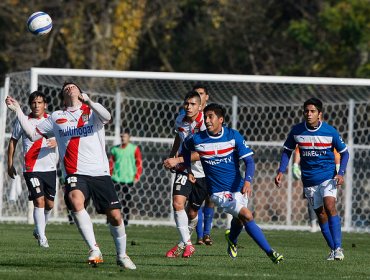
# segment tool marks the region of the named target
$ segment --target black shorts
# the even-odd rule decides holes
[[[208,195],[206,182],[205,178],[196,178],[196,181],[193,185],[188,179],[188,174],[180,172],[177,172],[175,178],[173,186],[173,195],[180,195],[184,196],[188,198],[188,205],[195,210],[199,210],[199,209],[207,196]]]
[[[65,201],[68,209],[72,210],[68,197],[69,192],[78,189],[83,193],[85,197],[85,201],[84,203],[86,208],[91,197],[97,213],[101,214],[105,214],[107,209],[121,209],[121,205],[120,203],[112,181],[110,176],[95,176],[81,175],[75,174],[73,175],[67,175],[65,182]]]
[[[43,196],[49,200],[53,202],[56,194],[56,171],[49,171],[45,172],[24,172],[23,174],[29,193],[28,199],[31,201],[38,198]]]

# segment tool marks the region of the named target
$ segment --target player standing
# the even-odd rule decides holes
[[[283,174],[286,170],[291,155],[297,145],[299,146],[301,161],[302,180],[306,197],[308,201],[313,207],[317,215],[322,234],[331,250],[327,260],[343,260],[344,256],[342,247],[341,226],[341,221],[336,209],[336,205],[337,187],[345,183],[343,178],[348,161],[349,155],[347,148],[336,129],[324,122],[320,121],[323,106],[321,101],[316,98],[311,98],[303,103],[303,112],[305,121],[294,126],[290,132],[284,144],[284,149],[282,153],[280,165],[277,176],[275,178],[275,183],[279,188],[283,178]],[[337,173],[334,158],[334,148],[338,151],[341,157],[339,170]]]
[[[34,142],[28,139],[18,120],[16,120],[8,147],[8,175],[13,179],[17,173],[13,165],[14,155],[18,141],[22,136],[23,154],[23,174],[29,193],[29,200],[32,200],[34,205],[33,216],[35,224],[35,228],[33,234],[38,241],[39,246],[45,248],[49,247],[48,241],[45,234],[46,225],[48,221],[51,211],[54,205],[54,200],[56,192],[56,168],[57,164],[56,143],[55,139],[40,138]],[[28,116],[28,121],[33,127],[44,121],[48,116],[45,111],[47,107],[47,102],[44,93],[38,91],[34,91],[29,95],[28,104],[31,108],[31,112]]]
[[[109,172],[109,164],[105,149],[105,134],[104,125],[109,122],[111,115],[101,104],[92,102],[87,94],[81,92],[80,88],[74,82],[65,82],[62,88],[60,96],[64,102],[65,108],[54,112],[45,120],[39,123],[35,128],[30,125],[26,117],[21,110],[17,101],[10,97],[6,97],[6,103],[10,109],[16,112],[18,120],[29,138],[34,141],[44,136],[55,136],[58,144],[59,152],[65,175],[65,191],[66,203],[73,212],[76,224],[83,238],[90,248],[88,262],[93,265],[103,262],[102,254],[96,242],[92,222],[85,206],[91,197],[97,212],[101,214],[106,214],[110,225],[110,231],[115,243],[117,255],[117,264],[128,269],[137,269],[126,253],[126,233],[120,210],[121,206],[114,188]]]
[[[254,167],[253,152],[247,145],[245,141],[238,131],[223,126],[225,115],[225,110],[220,104],[214,104],[207,105],[203,111],[207,130],[193,135],[192,137],[185,140],[184,145],[184,153],[185,165],[188,168],[189,180],[194,183],[196,180],[190,168],[190,152],[194,151],[198,152],[204,170],[211,199],[217,206],[233,216],[230,230],[226,231],[225,236],[228,242],[228,253],[231,258],[237,258],[237,239],[242,230],[243,226],[247,232],[252,238],[274,263],[278,263],[283,260],[283,256],[272,249],[266,239],[262,231],[254,221],[252,213],[247,207],[248,199],[252,194],[251,183],[254,173]],[[245,178],[241,177],[239,167],[239,160],[243,160],[246,166]]]
[[[188,180],[186,171],[182,165],[183,160],[182,153],[182,145],[177,153],[178,157],[172,157],[175,153],[175,142],[180,144],[190,135],[199,131],[205,130],[203,115],[201,111],[201,98],[197,91],[191,91],[184,97],[184,104],[185,114],[180,114],[176,119],[176,130],[177,134],[175,139],[174,146],[169,157],[164,162],[164,167],[168,169],[176,168],[176,174],[173,186],[173,201],[174,217],[180,237],[180,242],[166,253],[166,257],[173,258],[180,256],[182,253],[182,257],[189,257],[196,251],[191,242],[190,237],[198,222],[198,211],[205,199],[207,194],[207,187],[205,182],[203,169],[199,160],[199,156],[196,152],[192,156],[192,171],[198,179],[196,184],[193,184]],[[188,199],[188,207],[185,211],[185,204]],[[176,138],[181,141],[177,142]]]

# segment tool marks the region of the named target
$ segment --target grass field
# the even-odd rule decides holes
[[[224,239],[224,230],[218,229],[213,230],[214,246],[197,246],[195,255],[189,259],[168,259],[164,257],[166,251],[174,245],[177,239],[177,234],[175,228],[167,227],[153,227],[131,226],[127,227],[128,241],[128,253],[137,266],[137,271],[122,271],[115,265],[115,252],[113,242],[106,225],[95,225],[96,235],[102,251],[105,262],[95,269],[86,264],[87,254],[87,248],[74,225],[48,225],[47,232],[50,249],[40,249],[32,235],[33,226],[20,224],[0,224],[0,279],[34,279],[41,280],[66,279],[70,280],[119,279],[264,279],[370,279],[370,234],[343,233],[343,246],[345,250],[345,260],[341,262],[337,261],[328,262],[324,259],[328,252],[320,233],[280,231],[264,231],[267,237],[273,247],[285,256],[285,261],[278,265],[273,264],[244,231],[240,237],[239,244],[244,247],[239,249],[237,260],[230,259],[226,253],[226,243]]]

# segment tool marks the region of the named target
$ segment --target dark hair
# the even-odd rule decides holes
[[[47,103],[47,101],[46,97],[44,93],[40,91],[36,91],[32,92],[29,96],[28,101],[28,105],[31,106],[31,103],[36,99],[34,98],[41,97],[43,100],[43,102]]]
[[[206,114],[206,112],[211,111],[213,111],[219,118],[222,117],[225,119],[226,112],[225,108],[221,105],[216,103],[211,103],[204,108],[203,113]]]
[[[122,134],[126,134],[130,135],[130,129],[129,128],[125,128],[121,130],[121,136]]]
[[[303,109],[307,108],[305,107],[309,105],[314,105],[319,112],[322,112],[323,104],[319,99],[315,98],[311,98],[307,100],[306,100],[303,105]]]
[[[62,103],[63,103],[64,99],[64,90],[66,86],[71,84],[75,85],[79,90],[81,94],[82,92],[82,91],[80,87],[75,83],[72,81],[65,81],[59,94],[59,97]]]
[[[195,91],[200,88],[204,89],[205,92],[208,96],[209,94],[207,86],[204,86],[206,85],[200,83],[195,83],[197,84],[193,85],[192,90]]]
[[[201,103],[201,98],[198,92],[194,90],[193,90],[189,92],[185,95],[184,100],[184,104],[188,99],[192,98],[194,98],[198,99],[198,102]]]

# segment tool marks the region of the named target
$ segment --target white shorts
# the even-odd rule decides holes
[[[213,193],[210,198],[216,205],[224,210],[224,212],[228,213],[237,218],[240,211],[243,207],[247,208],[248,202],[248,198],[243,195],[242,193],[238,192],[234,192],[234,193],[226,191],[223,192]]]
[[[323,206],[323,198],[328,196],[337,198],[337,192],[336,181],[333,179],[329,179],[331,180],[327,180],[320,184],[316,186],[309,187],[305,187],[304,190],[305,195],[308,201],[313,207],[315,209],[319,208],[319,207]]]

